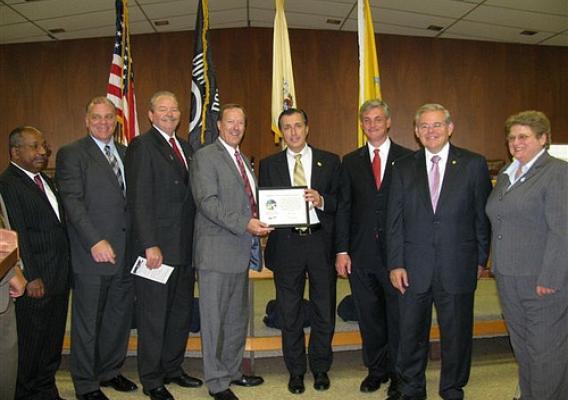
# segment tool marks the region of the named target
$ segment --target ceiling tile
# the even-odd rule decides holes
[[[44,35],[38,36],[25,37],[12,39],[7,39],[5,41],[3,37],[2,41],[2,44],[6,44],[25,43],[30,43],[41,42],[52,41],[54,40],[45,34]]]
[[[568,1],[564,0],[488,0],[483,5],[492,6],[496,6],[508,8],[554,14],[568,16]]]
[[[33,24],[29,22],[24,23],[14,24],[4,26],[0,26],[0,37],[2,38],[2,42],[6,42],[10,40],[22,38],[27,38],[37,36],[47,35],[48,34]]]
[[[383,23],[405,27],[424,29],[431,25],[436,25],[444,27],[449,26],[454,20],[450,18],[400,11],[381,9],[377,9],[373,11],[373,19],[375,26],[377,26]]]
[[[377,7],[373,7],[372,13],[375,15],[375,8],[380,12],[381,9],[386,9],[406,11],[425,14],[457,18],[462,16],[477,5],[460,1],[448,0],[430,0],[426,1],[422,0],[407,0],[403,1],[397,0],[381,0],[373,2]]]
[[[468,21],[460,21],[447,30],[448,34],[456,34],[488,39],[499,42],[513,42],[531,44],[535,44],[548,37],[550,34],[540,32],[532,36],[525,36],[520,34],[521,29]]]
[[[153,20],[162,19],[166,19],[177,16],[191,14],[195,15],[197,10],[196,5],[189,1],[186,0],[182,1],[178,1],[166,2],[143,5],[140,6],[149,19]]]
[[[539,31],[558,32],[562,30],[568,29],[568,17],[537,13],[525,11],[514,10],[496,7],[481,6],[465,17],[465,19],[471,21],[482,22]]]
[[[561,34],[563,35],[558,35],[546,40],[543,41],[539,44],[554,46],[563,46],[568,47],[568,34]]]
[[[31,20],[46,19],[50,19],[58,17],[87,13],[97,11],[104,11],[106,10],[114,12],[115,7],[113,0],[99,0],[95,1],[89,0],[44,0],[46,1],[28,2],[21,2],[12,6],[16,10]]]
[[[25,22],[26,20],[7,6],[0,5],[0,26],[5,25],[17,23]]]
[[[411,36],[432,37],[436,36],[438,32],[425,29],[419,29],[415,28],[389,24],[385,23],[374,23],[374,29],[376,34],[379,33]],[[357,20],[353,19],[349,19],[344,25],[342,29],[344,31],[357,31]]]

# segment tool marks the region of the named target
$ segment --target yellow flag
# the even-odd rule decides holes
[[[274,24],[273,49],[272,100],[271,110],[272,122],[272,130],[274,134],[275,143],[279,143],[281,139],[282,135],[278,127],[278,117],[282,111],[289,108],[296,107],[296,101],[290,47],[287,24],[284,11],[284,0],[275,0],[276,8],[276,12]]]
[[[380,76],[375,41],[373,21],[369,4],[369,0],[358,0],[358,30],[359,52],[359,107],[366,101],[372,99],[381,99]],[[366,143],[366,138],[358,122],[358,145],[361,146]]]

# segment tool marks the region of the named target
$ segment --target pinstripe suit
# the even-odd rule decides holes
[[[61,222],[57,217],[45,195],[23,171],[11,164],[0,176],[0,191],[5,201],[12,229],[18,232],[19,246],[24,268],[24,275],[29,282],[38,278],[42,278],[45,288],[45,295],[41,298],[32,298],[25,295],[16,302],[19,357],[16,399],[57,399],[58,393],[55,384],[55,373],[59,367],[66,319],[69,288],[69,247],[62,206],[56,189],[50,178],[42,174],[43,178],[57,197]]]
[[[523,400],[552,400],[568,398],[568,196],[568,163],[554,158],[544,152],[526,173],[510,187],[509,176],[502,172],[498,177],[497,183],[489,198],[486,209],[492,224],[492,252],[493,268],[497,281],[500,297],[512,344],[519,366],[520,385]],[[536,293],[536,285],[548,288],[556,289],[556,293],[540,297]]]

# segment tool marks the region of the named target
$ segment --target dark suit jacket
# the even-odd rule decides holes
[[[56,176],[67,217],[72,256],[72,264],[74,273],[82,273],[102,275],[111,275],[123,270],[125,263],[127,232],[129,225],[128,215],[125,197],[118,183],[116,176],[102,151],[91,137],[87,136],[60,149],[57,155],[56,169]],[[115,251],[117,264],[105,263],[98,263],[91,257],[91,247],[103,239],[108,241]],[[116,144],[120,158],[124,159],[126,147]]]
[[[65,216],[62,205],[61,199],[54,184],[48,176],[41,174],[57,198],[59,205],[60,223],[46,196],[26,174],[14,165],[10,164],[0,177],[0,191],[5,202],[12,230],[18,231],[18,241],[20,254],[24,268],[23,272],[28,282],[41,278],[44,284],[46,295],[65,294],[69,286],[69,271],[70,265],[69,246],[65,224]]]
[[[177,159],[170,145],[153,126],[149,131],[137,137],[129,144],[126,154],[126,164],[127,200],[132,220],[133,245],[136,254],[143,255],[146,248],[157,246],[161,249],[164,258],[163,263],[170,265],[191,265],[193,230],[195,209],[187,171]],[[183,152],[189,165],[191,159],[189,146],[186,141],[178,137]]]
[[[330,258],[333,251],[332,247],[335,223],[334,218],[337,207],[337,195],[340,161],[338,156],[312,147],[311,187],[319,192],[324,198],[324,210],[315,209],[328,241]],[[286,150],[278,153],[261,160],[259,167],[259,187],[292,187],[286,154]],[[265,251],[265,264],[270,270],[286,264],[287,255],[285,251],[280,251],[279,241],[283,241],[291,233],[289,229],[277,229],[269,235]]]
[[[451,145],[450,148],[436,213],[433,212],[429,192],[424,148],[394,164],[388,207],[387,228],[388,269],[403,267],[408,271],[410,288],[418,293],[426,292],[430,287],[435,269],[439,273],[444,289],[453,294],[473,292],[476,288],[477,276],[477,265],[485,266],[488,257],[490,230],[489,222],[485,214],[485,204],[492,187],[485,159],[479,155]]]
[[[413,152],[396,144],[392,140],[380,189],[376,190],[375,183],[367,144],[344,156],[341,167],[338,201],[338,208],[336,218],[336,252],[347,252],[355,268],[368,267],[374,268],[379,267],[378,261],[386,268],[386,242],[385,238],[388,195],[391,183],[392,167],[395,161]]]

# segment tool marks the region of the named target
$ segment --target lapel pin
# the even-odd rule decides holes
[[[322,163],[319,161],[317,161],[317,165],[318,167],[322,167]]]
[[[456,160],[452,160],[452,164],[454,165],[458,163],[457,162]]]
[[[526,179],[526,177],[521,177],[520,182],[523,183]]]

